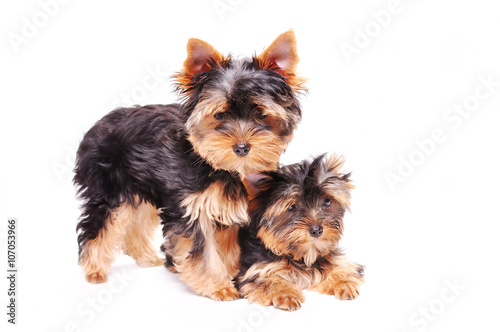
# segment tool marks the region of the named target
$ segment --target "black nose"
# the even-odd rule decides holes
[[[250,149],[250,145],[246,143],[236,143],[233,147],[233,151],[234,151],[236,155],[241,157],[245,156],[249,153]]]
[[[311,236],[315,237],[319,237],[323,233],[323,229],[321,225],[314,225],[310,228],[310,232]]]

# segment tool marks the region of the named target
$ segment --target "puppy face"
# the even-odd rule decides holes
[[[267,50],[251,59],[235,59],[223,56],[208,44],[199,40],[191,40],[188,44],[188,57],[184,64],[184,71],[177,75],[178,88],[184,96],[187,116],[185,128],[194,150],[214,168],[237,172],[243,175],[276,169],[281,154],[286,148],[301,117],[301,111],[297,96],[303,89],[302,82],[295,74],[297,60],[294,33],[290,31],[280,36]]]
[[[349,174],[343,174],[339,171],[343,164],[343,159],[334,156],[327,158],[321,156],[310,162],[306,161],[296,164],[284,167],[277,172],[269,173],[269,177],[262,180],[259,186],[263,190],[252,203],[252,222],[257,222],[259,226],[258,236],[263,242],[267,249],[271,250],[277,255],[287,255],[298,261],[302,259],[307,266],[311,266],[319,257],[329,255],[336,250],[343,231],[343,218],[345,211],[349,209],[351,184],[349,178]]]

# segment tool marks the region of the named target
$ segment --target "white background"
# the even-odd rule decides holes
[[[7,278],[0,277],[1,326],[9,331],[284,331],[498,331],[499,294],[499,185],[500,28],[499,5],[490,0],[460,1],[402,0],[394,8],[389,0],[328,2],[227,0],[213,1],[72,1],[42,9],[49,0],[4,2],[0,5],[1,41],[0,82],[1,86],[0,173],[1,267],[6,270],[5,231],[8,217],[19,218],[18,326],[6,324]],[[357,188],[353,191],[352,214],[346,217],[346,231],[343,244],[349,257],[367,266],[367,280],[357,301],[344,302],[308,291],[301,310],[290,313],[251,305],[245,300],[222,303],[195,295],[164,267],[141,269],[124,255],[112,266],[109,283],[97,286],[86,283],[77,262],[76,224],[80,211],[71,180],[75,152],[85,131],[118,104],[129,105],[121,95],[132,95],[129,104],[168,103],[176,101],[168,76],[180,69],[189,37],[203,38],[224,53],[249,56],[266,48],[279,34],[291,28],[295,30],[300,58],[299,72],[308,79],[309,94],[302,98],[304,116],[294,140],[281,160],[287,164],[325,151],[344,153]],[[154,88],[144,89],[141,85],[153,69],[162,72]],[[469,110],[462,117],[450,111],[465,103]],[[349,43],[357,52],[347,57],[341,49]],[[481,84],[481,77],[497,83],[488,90]],[[372,13],[386,13],[389,7],[394,13],[389,17],[379,14],[383,27]],[[388,174],[401,177],[392,186],[387,179]],[[437,142],[429,143],[435,130],[441,133]],[[12,38],[26,38],[18,46],[11,42]],[[363,37],[359,31],[367,29],[371,36]],[[226,12],[215,9],[226,4]]]

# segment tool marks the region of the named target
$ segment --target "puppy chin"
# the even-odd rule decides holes
[[[305,265],[309,267],[317,260],[318,256],[318,253],[314,247],[315,246],[311,246],[304,256],[303,255],[304,263],[307,264]]]
[[[232,172],[236,172],[244,179],[254,174],[258,174],[262,172],[276,170],[278,162],[268,161],[257,161],[249,157],[240,157],[229,159],[230,158],[224,159],[218,158],[218,156],[207,156],[207,160],[212,162],[211,165],[214,169],[219,170],[224,170]]]
[[[329,255],[333,252],[337,250],[338,246],[338,242],[327,242],[329,243],[324,242],[312,241],[309,247],[303,256],[298,259],[302,258],[306,266],[311,267],[320,257],[324,257]]]

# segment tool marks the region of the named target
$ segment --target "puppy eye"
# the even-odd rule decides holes
[[[325,198],[324,202],[324,206],[328,207],[329,206],[330,206],[332,202],[332,198],[330,197],[326,197],[328,198]]]
[[[256,112],[256,118],[260,120],[262,120],[266,119],[268,115],[264,112],[264,111],[260,110]]]
[[[218,121],[222,120],[226,118],[227,114],[226,112],[219,112],[214,114],[214,118]]]
[[[287,210],[287,211],[291,212],[295,210],[296,209],[296,205],[294,204],[293,204],[289,206]]]

